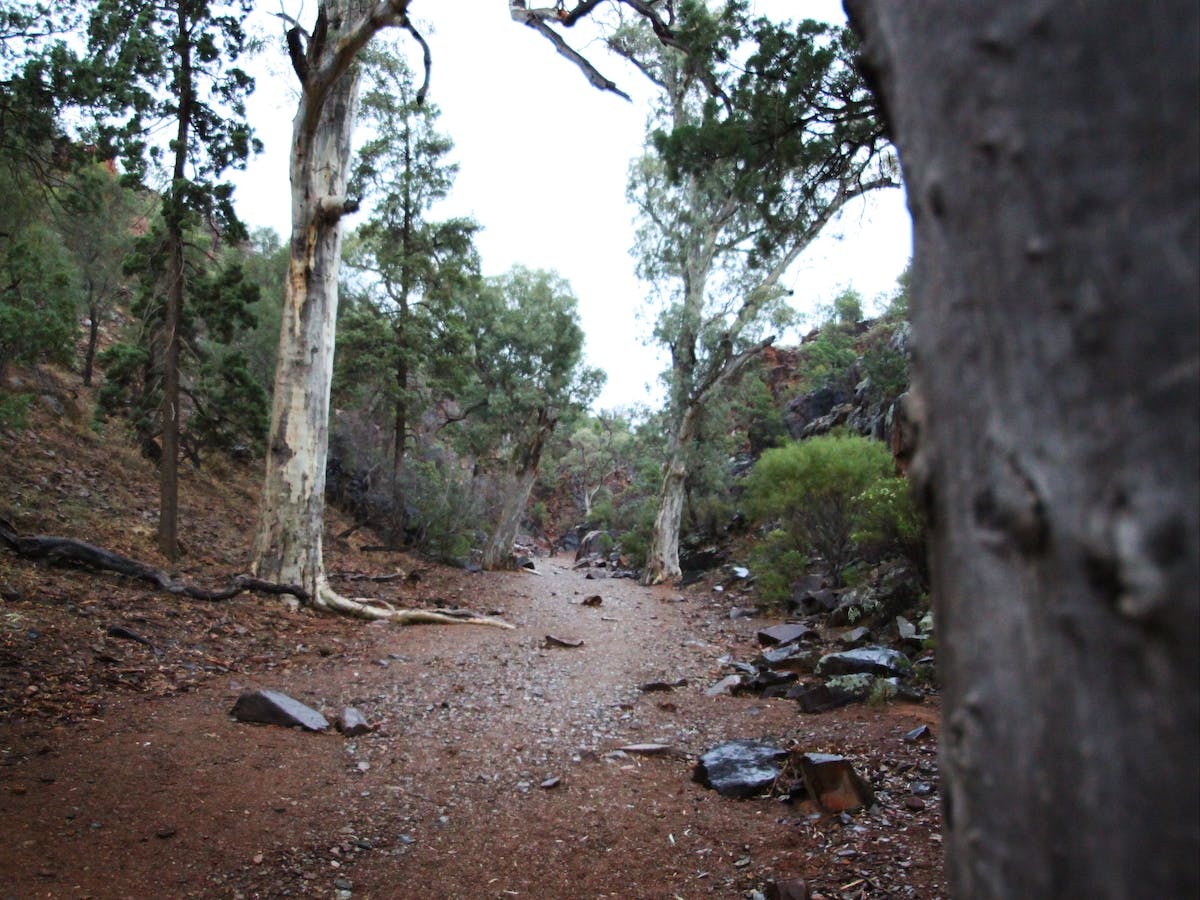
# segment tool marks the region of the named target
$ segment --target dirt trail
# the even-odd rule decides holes
[[[628,580],[590,579],[562,558],[539,561],[540,574],[459,575],[442,591],[451,602],[481,610],[501,609],[516,631],[476,627],[393,627],[295,616],[277,637],[254,644],[254,616],[267,602],[244,600],[245,655],[231,672],[170,696],[124,695],[92,720],[49,728],[30,722],[1,729],[0,814],[7,835],[0,856],[0,897],[377,897],[417,898],[738,897],[776,878],[804,876],[819,888],[858,884],[858,892],[835,895],[941,897],[936,808],[880,811],[874,836],[856,822],[809,817],[774,800],[731,801],[691,783],[692,755],[732,737],[802,742],[807,749],[867,754],[882,769],[894,753],[925,761],[932,748],[900,749],[899,734],[937,716],[927,706],[853,707],[819,717],[801,717],[792,703],[751,697],[705,697],[703,689],[724,673],[716,659],[727,652],[749,660],[759,620],[730,620],[721,594],[644,588]],[[227,715],[238,693],[253,686],[281,690],[332,715],[352,703],[380,728],[359,739],[238,724]],[[668,743],[676,752],[653,757],[611,753],[627,743]],[[668,692],[643,693],[639,684],[683,680],[688,684]],[[584,641],[578,648],[547,647],[546,635]],[[857,877],[871,849],[879,854],[867,879]]]

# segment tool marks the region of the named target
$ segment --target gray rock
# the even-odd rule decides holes
[[[705,690],[705,696],[718,696],[724,694],[731,694],[742,685],[742,676],[735,674],[730,674]]]
[[[870,693],[875,681],[875,677],[865,673],[853,673],[845,675],[835,676],[827,679],[826,686],[831,690],[839,692],[848,696],[854,700],[866,699]]]
[[[780,670],[798,672],[812,672],[819,658],[816,650],[802,648],[795,643],[765,648],[756,661],[760,667],[768,667]]]
[[[372,729],[370,725],[362,714],[355,707],[345,707],[339,715],[336,721],[336,727],[338,731],[347,736],[357,736],[370,733]]]
[[[871,634],[870,629],[860,626],[842,633],[837,639],[840,644],[847,647],[855,647],[861,645],[870,639]]]
[[[750,797],[770,787],[781,773],[781,764],[789,758],[789,751],[768,744],[752,741],[739,740],[723,743],[707,751],[696,765],[693,778],[699,783],[715,790],[724,796],[738,798]]]
[[[862,673],[889,676],[906,674],[911,668],[912,664],[904,654],[894,649],[877,646],[866,646],[823,656],[815,669],[818,675],[840,675]]]
[[[844,706],[858,699],[855,695],[823,684],[817,685],[797,685],[787,692],[786,697],[797,701],[801,712],[814,714],[824,712]]]
[[[781,624],[758,630],[756,637],[760,644],[764,646],[792,643],[816,634],[809,626],[802,624]]]
[[[277,725],[285,727],[299,727],[311,731],[323,731],[329,727],[329,723],[321,713],[282,693],[269,690],[261,690],[242,693],[231,711],[236,720],[243,722]]]

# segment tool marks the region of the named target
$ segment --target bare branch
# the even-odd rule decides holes
[[[422,49],[424,78],[416,96],[416,103],[419,107],[424,103],[430,84],[432,60],[430,48],[423,36],[418,32],[406,15],[400,25],[414,38]]]
[[[531,10],[514,4],[509,8],[513,19],[523,23],[544,36],[553,44],[558,52],[572,62],[580,69],[591,84],[599,90],[612,92],[632,103],[631,96],[618,88],[616,84],[601,74],[585,57],[569,46],[561,36],[543,21],[548,18],[559,19],[556,10],[538,9]]]

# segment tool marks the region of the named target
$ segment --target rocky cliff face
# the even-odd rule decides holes
[[[844,365],[816,365],[815,358],[830,355],[822,343],[829,344],[829,336],[823,331],[814,330],[796,347],[769,347],[764,354],[765,379],[779,409],[789,436],[796,440],[824,434],[839,427],[889,443],[902,463],[906,462],[914,439],[908,383],[908,366],[911,359],[908,321],[884,322],[870,320],[858,323],[844,335],[847,345],[842,350]]]

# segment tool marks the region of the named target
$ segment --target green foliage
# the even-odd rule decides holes
[[[833,308],[837,324],[844,327],[852,328],[863,319],[863,301],[860,293],[853,289],[845,289],[833,300]]]
[[[462,471],[430,460],[419,459],[408,462],[404,470],[404,492],[408,505],[406,529],[413,547],[437,559],[460,562],[467,558],[478,537],[476,529],[483,513],[481,498]]]
[[[750,569],[755,573],[755,588],[764,603],[780,606],[786,604],[791,596],[792,584],[805,574],[809,561],[804,549],[797,545],[796,534],[780,529],[773,529],[752,547],[749,558]]]
[[[923,574],[927,572],[925,545],[925,521],[913,497],[907,479],[903,477],[887,477],[873,484],[854,499],[858,510],[852,539],[868,557],[876,559],[901,555]]]
[[[882,403],[894,400],[908,389],[910,378],[910,363],[907,354],[891,345],[898,326],[885,320],[867,331],[859,341],[859,370],[861,375],[869,380],[870,387],[868,397],[871,402]]]
[[[215,258],[208,253],[189,252],[186,263],[193,302],[185,306],[181,325],[181,445],[197,466],[207,450],[258,451],[265,437],[268,395],[248,353],[237,344],[256,327],[255,308],[260,301],[260,289],[242,268],[243,251],[230,251]],[[137,282],[130,310],[133,319],[117,342],[97,358],[106,378],[98,394],[97,417],[119,416],[125,420],[142,451],[155,457],[163,379],[161,352],[165,300],[160,289],[163,239],[162,228],[156,223],[135,245],[126,269],[146,276]],[[195,244],[206,243],[199,231]]]
[[[73,353],[73,344],[77,331],[75,297],[76,273],[57,235],[49,225],[30,217],[13,232],[0,235],[0,376],[8,364],[28,364],[48,361],[67,362]]]
[[[787,535],[793,549],[804,550],[822,559],[831,576],[839,583],[846,568],[860,552],[853,538],[863,513],[863,494],[881,481],[894,475],[894,464],[888,449],[879,442],[856,436],[827,435],[768,451],[763,455],[747,478],[745,494],[748,512],[759,523],[772,522]]]

